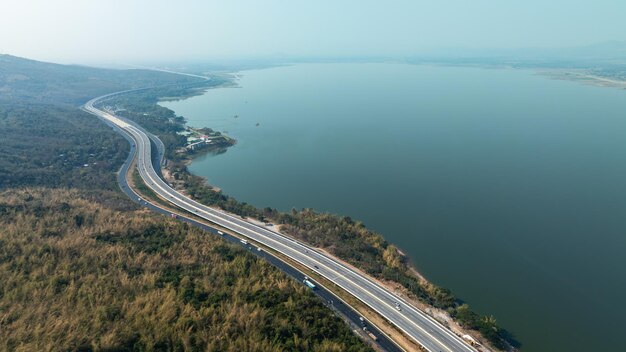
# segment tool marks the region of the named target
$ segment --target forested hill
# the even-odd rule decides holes
[[[149,70],[112,70],[41,62],[8,55],[0,55],[0,188],[24,186],[72,187],[96,190],[116,190],[114,172],[118,169],[128,153],[128,144],[124,139],[91,115],[79,109],[79,105],[96,96],[127,89],[163,85],[175,85],[204,81],[197,78]]]
[[[183,223],[139,210],[112,208],[95,203],[78,190],[29,189],[0,191],[0,344],[1,351],[321,351],[372,351],[337,317],[304,286],[290,279],[269,264],[240,248]]]
[[[9,55],[0,55],[0,101],[15,101],[79,105],[94,97],[112,92],[128,89],[178,83],[182,84],[202,81],[201,79],[157,71],[136,69],[124,70],[103,69],[83,66],[48,63],[16,57]]]

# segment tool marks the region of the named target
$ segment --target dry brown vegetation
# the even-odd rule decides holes
[[[39,189],[6,190],[0,194],[0,350],[21,351],[81,350],[110,351],[149,351],[156,350],[185,351],[215,350],[224,351],[364,351],[369,349],[309,291],[274,268],[242,250],[187,225],[139,210],[122,212],[90,201],[80,191]]]

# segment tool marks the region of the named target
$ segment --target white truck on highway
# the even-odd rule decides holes
[[[316,289],[316,285],[307,277],[305,276],[304,280],[303,281],[304,284],[313,290]]]

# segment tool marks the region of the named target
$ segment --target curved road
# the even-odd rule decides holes
[[[293,239],[247,221],[237,216],[206,206],[191,199],[176,191],[160,178],[152,163],[152,149],[150,136],[142,128],[131,122],[94,107],[96,103],[111,96],[128,92],[124,91],[107,95],[92,99],[83,106],[84,110],[99,117],[131,137],[134,142],[132,148],[136,154],[138,170],[145,184],[161,197],[177,207],[185,210],[202,218],[275,250],[321,275],[355,297],[385,318],[429,351],[434,352],[453,352],[477,351],[459,337],[435,320],[366,276],[356,272],[331,257],[321,253],[310,247]]]

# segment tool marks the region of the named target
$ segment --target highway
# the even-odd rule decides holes
[[[84,105],[83,109],[99,117],[132,139],[132,151],[134,151],[138,170],[145,184],[161,197],[173,205],[240,235],[242,239],[250,239],[284,255],[324,277],[359,300],[386,319],[427,350],[433,352],[446,351],[450,352],[477,351],[448,329],[427,315],[366,276],[351,269],[340,262],[300,242],[286,236],[250,222],[238,216],[206,206],[191,199],[178,192],[159,177],[160,167],[158,172],[154,169],[151,140],[159,139],[154,136],[149,136],[147,132],[134,123],[99,109],[94,106],[99,101],[123,92],[119,92],[92,99]],[[147,201],[138,196],[136,200],[147,206]]]
[[[363,327],[367,327],[368,331],[374,334],[376,341],[372,341],[385,351],[390,352],[400,352],[405,351],[374,325],[367,321],[363,322],[360,320],[361,316],[356,310],[347,304],[339,297],[319,284],[312,292],[323,300],[333,310],[350,322],[350,327],[361,332]],[[252,254],[262,258],[289,276],[295,279],[299,282],[303,281],[306,275],[278,257],[266,251],[257,251],[250,245],[244,245],[240,242],[240,238],[224,232],[220,235],[219,230],[204,223],[193,219],[182,214],[178,214],[178,219],[215,235],[219,235],[225,240],[241,246],[247,249]],[[131,149],[128,157],[120,169],[117,175],[117,181],[124,193],[133,201],[149,209],[154,212],[167,216],[171,215],[171,211],[141,198],[129,185],[126,177],[135,157],[135,142],[130,135],[123,130],[110,123],[108,124],[127,139],[131,145]],[[162,160],[161,148],[157,144],[157,150],[160,153],[153,158],[153,163],[160,163]],[[366,339],[370,339],[369,335]]]

